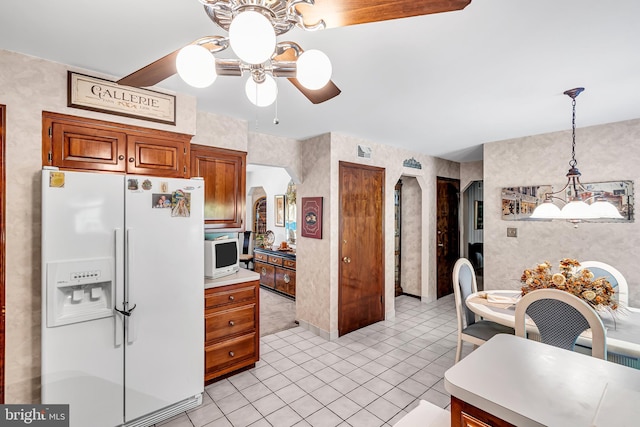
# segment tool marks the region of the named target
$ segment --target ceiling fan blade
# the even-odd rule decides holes
[[[431,14],[453,11],[464,9],[472,0],[426,0],[422,1],[410,0],[400,0],[396,1],[384,0],[315,0],[315,6],[302,3],[295,6],[303,16],[306,25],[312,25],[323,19],[327,28],[331,28],[410,17]]]
[[[176,58],[180,50],[179,49],[155,61],[117,81],[116,84],[137,87],[148,87],[156,84],[177,73],[176,64]]]
[[[324,102],[333,98],[340,94],[341,90],[330,80],[323,88],[316,90],[308,89],[301,85],[297,79],[292,78],[287,79],[304,95],[314,104],[318,104]]]

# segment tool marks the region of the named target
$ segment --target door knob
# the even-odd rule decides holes
[[[347,264],[351,262],[351,259],[350,258],[345,256],[342,260],[343,262]]]

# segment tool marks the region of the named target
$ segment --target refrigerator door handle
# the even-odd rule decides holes
[[[117,308],[119,299],[124,301],[123,288],[120,275],[124,258],[122,253],[123,243],[123,230],[117,227],[114,231],[114,276],[112,284],[113,288],[113,300],[114,310],[119,313],[123,312]],[[115,313],[114,318],[114,346],[117,347],[121,346],[123,342],[124,328],[123,318]]]
[[[126,270],[127,275],[125,283],[125,300],[124,304],[125,318],[124,317],[127,343],[131,344],[135,342],[137,338],[137,331],[135,319],[131,317],[132,311],[138,306],[134,303],[133,308],[129,308],[129,301],[134,298],[133,291],[134,291],[133,282],[134,276],[133,272],[134,260],[134,233],[133,229],[127,229],[126,259],[127,263]]]

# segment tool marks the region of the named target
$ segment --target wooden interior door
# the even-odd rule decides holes
[[[453,293],[452,274],[454,265],[460,255],[459,248],[459,220],[458,216],[459,210],[459,190],[460,184],[459,180],[437,177],[437,184],[437,298]]]
[[[385,170],[380,168],[343,162],[340,162],[339,169],[339,227],[340,243],[339,258],[338,326],[339,336],[384,319],[384,192]]]
[[[5,361],[5,315],[6,311],[5,306],[5,248],[6,243],[5,224],[6,175],[5,170],[5,149],[6,123],[5,125],[6,114],[4,105],[0,105],[0,305],[1,309],[0,320],[0,404],[4,404],[5,400],[4,392],[5,390],[5,369],[4,365]]]

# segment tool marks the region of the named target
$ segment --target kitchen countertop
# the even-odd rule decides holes
[[[242,268],[238,272],[230,275],[214,279],[205,278],[204,287],[206,289],[218,287],[228,285],[252,281],[259,280],[261,276],[253,271]]]
[[[583,427],[636,426],[640,412],[636,407],[640,394],[640,371],[596,358],[507,334],[498,334],[445,372],[445,389],[455,397],[515,425],[523,427]]]

